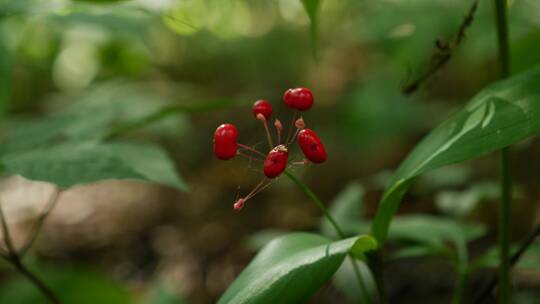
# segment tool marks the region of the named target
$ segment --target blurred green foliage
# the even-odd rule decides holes
[[[265,97],[274,103],[277,114],[283,117],[280,95],[289,86],[309,86],[316,94],[316,108],[306,115],[306,121],[318,129],[330,152],[330,161],[322,168],[310,168],[305,177],[327,199],[343,189],[346,181],[370,175],[381,181],[419,139],[495,77],[495,34],[492,25],[492,6],[483,0],[462,45],[456,50],[449,65],[412,97],[401,95],[400,87],[426,70],[436,39],[451,39],[471,1],[423,0],[404,1],[220,0],[123,1],[59,0],[0,0],[0,97],[1,137],[0,154],[8,160],[13,172],[26,172],[29,177],[57,181],[66,186],[80,183],[83,170],[90,177],[83,182],[116,177],[138,177],[143,170],[146,178],[184,189],[191,184],[195,203],[213,210],[204,218],[201,210],[178,208],[194,218],[178,220],[182,226],[199,220],[202,229],[223,217],[220,230],[235,236],[225,242],[235,244],[243,236],[228,217],[230,210],[223,207],[238,185],[218,187],[216,180],[236,183],[235,174],[218,175],[211,153],[211,132],[221,121],[232,121],[241,125],[243,140],[255,143],[259,130],[246,114],[251,101]],[[431,197],[424,198],[413,188],[412,199],[423,199],[432,205],[413,204],[407,211],[436,213],[427,217],[405,216],[395,222],[388,238],[397,246],[396,257],[415,257],[455,251],[456,242],[462,250],[471,241],[484,237],[485,226],[468,224],[474,210],[481,208],[480,202],[492,199],[492,189],[475,182],[471,173],[440,172],[426,177]],[[54,290],[62,291],[67,303],[130,303],[134,295],[106,277],[56,266],[46,273]],[[509,1],[513,73],[519,73],[539,63],[540,34],[538,14],[540,6],[536,0]],[[333,202],[331,210],[350,234],[367,232],[381,186],[371,187],[364,179],[347,187]],[[271,224],[286,222],[280,212],[265,223],[262,212],[247,215],[241,231],[273,228],[249,244],[255,249],[292,227]],[[20,278],[8,278],[0,292],[0,303],[41,303],[35,290]],[[361,297],[351,286],[351,266],[343,263],[335,279],[335,286],[353,300]],[[335,236],[327,224],[303,209],[297,223],[312,223],[303,229],[319,229],[330,238]],[[222,293],[198,281],[190,296],[210,303]],[[151,283],[153,304],[182,301],[157,283]],[[71,162],[63,162],[59,174],[51,178],[51,166],[61,157]],[[86,165],[71,175],[63,174],[74,168],[73,161],[82,160]],[[104,158],[107,174],[91,173]],[[284,205],[297,205],[292,195],[267,201],[285,200]],[[149,166],[148,159],[162,158],[160,168]],[[371,278],[362,263],[364,277],[373,293]],[[29,158],[43,166],[36,175]],[[200,264],[214,257],[200,253]],[[186,182],[173,172],[179,167]],[[227,268],[227,279],[238,265]],[[165,165],[167,174],[155,176]],[[277,186],[273,195],[288,188]],[[147,142],[162,143],[163,150]],[[90,296],[76,299],[77,292]],[[536,210],[528,204],[529,215]],[[202,196],[204,191],[218,194]],[[239,172],[232,164],[229,171]]]
[[[110,304],[128,304],[133,303],[133,299],[130,293],[125,287],[120,285],[106,276],[84,268],[64,268],[57,266],[49,266],[45,267],[40,267],[41,271],[36,272],[46,278],[50,287],[59,297],[64,303],[70,303],[93,304],[97,303]],[[0,303],[31,304],[44,304],[50,302],[38,290],[23,277],[17,277],[3,284],[0,291]]]

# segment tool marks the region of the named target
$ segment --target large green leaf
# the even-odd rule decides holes
[[[339,241],[333,242],[319,235],[303,233],[294,233],[275,239],[263,248],[254,259],[233,283],[218,302],[222,304],[229,303],[239,304],[246,303],[301,303],[305,301],[323,285],[333,275],[343,262],[348,253],[359,255],[366,251],[374,250],[376,246],[375,240],[369,236],[354,237]]]
[[[456,113],[429,134],[412,152],[398,169],[383,196],[372,227],[372,233],[377,240],[382,243],[386,238],[391,219],[397,210],[400,202],[415,177],[427,171],[447,165],[475,158],[509,145],[536,134],[540,128],[540,66],[528,72],[494,84],[483,90],[472,99],[466,107]]]
[[[113,143],[101,144],[93,142],[73,142],[49,147],[44,147],[13,154],[4,155],[0,159],[4,165],[4,174],[18,174],[30,179],[51,182],[63,187],[69,187],[74,185],[94,182],[107,179],[132,179],[150,181],[174,187],[180,190],[186,190],[186,186],[174,170],[174,165],[163,150],[156,146],[145,144],[121,143]]]

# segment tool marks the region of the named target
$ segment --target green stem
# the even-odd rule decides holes
[[[295,176],[288,171],[284,171],[285,175],[295,183],[310,199],[322,212],[328,221],[329,221],[336,231],[336,232],[341,239],[344,239],[346,236],[336,221],[329,212],[320,198],[305,184]],[[366,304],[371,302],[369,298],[367,298],[367,291],[365,286],[359,269],[354,258],[349,255],[349,259],[350,258],[353,265],[353,269],[358,282],[360,288],[365,298],[363,300]]]
[[[510,152],[508,146],[501,151],[501,200],[499,206],[499,217],[498,230],[499,238],[498,238],[500,254],[499,277],[499,287],[498,291],[499,299],[499,303],[507,304],[511,302],[510,269],[510,251],[509,253],[511,222],[510,224],[511,206],[511,188],[512,186]]]
[[[345,235],[335,220],[329,212],[322,201],[316,194],[312,192],[310,188],[296,177],[286,170],[284,172],[286,176],[290,179],[310,198],[312,202],[316,204],[318,208],[322,211],[324,215],[334,228],[341,239],[345,238]]]
[[[12,264],[18,271],[20,273],[24,276],[36,286],[51,303],[56,304],[61,304],[61,302],[54,292],[38,277],[27,268],[21,261],[18,256],[14,256],[9,260]]]
[[[452,304],[459,304],[463,303],[463,298],[468,274],[469,270],[468,253],[466,241],[464,239],[456,242],[456,248],[457,252],[455,254],[455,266],[457,277],[456,288],[453,295]]]
[[[461,304],[463,301],[463,297],[466,281],[467,276],[467,272],[465,271],[459,271],[456,284],[456,289],[455,289],[452,301],[453,304]]]
[[[500,256],[498,297],[500,303],[510,303],[511,299],[510,272],[509,248],[510,238],[511,191],[512,185],[511,170],[510,149],[507,147],[502,149],[501,154],[501,197],[499,210],[498,237]],[[495,4],[495,11],[499,56],[500,74],[501,78],[505,78],[509,76],[510,72],[509,49],[509,45],[507,19],[507,9],[505,0],[494,0]]]
[[[378,250],[367,256],[368,262],[369,267],[373,274],[376,285],[378,295],[380,304],[384,304],[388,303],[384,281],[383,272],[384,274],[384,262],[381,250]]]
[[[349,259],[352,264],[354,273],[361,290],[362,302],[363,303],[371,303],[370,295],[366,287],[360,271],[359,267],[355,258],[350,255],[349,254]]]

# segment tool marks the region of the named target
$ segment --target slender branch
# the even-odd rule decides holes
[[[499,206],[499,247],[500,255],[498,299],[501,304],[511,303],[510,263],[509,254],[511,222],[511,201],[512,183],[511,160],[509,147],[504,147],[501,152],[501,200]],[[510,73],[509,50],[506,0],[494,0],[495,6],[495,17],[498,42],[500,73],[500,78],[503,79],[508,77]]]
[[[505,304],[510,303],[511,295],[510,270],[510,248],[511,212],[511,189],[512,185],[511,174],[511,169],[510,152],[508,148],[504,148],[501,152],[501,199],[499,205],[499,209],[498,238],[500,255],[499,278],[499,303]]]
[[[262,156],[264,159],[266,156],[266,155],[254,148],[247,145],[241,144],[239,143],[238,145],[239,147],[254,153],[260,155],[258,156]]]
[[[17,270],[37,287],[38,287],[43,294],[48,298],[51,303],[56,304],[61,304],[61,302],[54,292],[38,277],[27,268],[22,262],[19,257],[20,256],[15,255],[10,259],[8,260]]]
[[[458,29],[452,41],[445,41],[438,38],[435,43],[436,48],[433,55],[431,56],[429,65],[426,71],[413,81],[407,84],[402,88],[402,92],[406,95],[410,95],[419,89],[428,79],[434,75],[448,63],[455,49],[461,44],[465,37],[465,32],[471,25],[474,19],[475,14],[477,10],[479,0],[474,0]]]
[[[346,238],[346,236],[336,221],[329,212],[320,198],[306,185],[295,176],[288,171],[286,169],[284,172],[286,176],[290,179],[310,198],[312,202],[316,204],[322,212],[328,221],[331,223],[339,237],[342,239]],[[350,259],[353,264],[353,269],[359,285],[360,289],[364,291],[366,290],[360,271],[356,263],[354,258],[349,254]],[[381,299],[381,303],[386,303],[386,302]],[[366,303],[370,302],[368,298]],[[366,294],[365,292],[362,293]]]
[[[53,195],[49,199],[46,205],[44,210],[41,215],[38,219],[33,230],[32,234],[29,239],[23,247],[19,251],[19,255],[21,259],[23,258],[32,246],[39,235],[40,231],[41,231],[45,221],[49,215],[56,205],[60,192],[58,189],[55,189]]]
[[[500,76],[501,79],[507,78],[510,74],[510,60],[509,37],[507,21],[507,17],[506,0],[494,0],[495,4],[496,26],[497,30],[498,48],[499,54]]]
[[[358,265],[356,260],[351,256],[349,255],[350,262],[352,263],[355,276],[356,277],[361,290],[362,302],[363,303],[371,303],[370,295],[365,285],[365,283],[361,275],[360,269]]]
[[[2,229],[5,245],[6,243],[7,252],[8,256],[12,256],[16,251],[16,250],[11,239],[11,235],[10,235],[8,226],[3,209],[2,203],[0,201],[0,218]]]
[[[540,236],[540,223],[535,228],[527,237],[522,243],[516,252],[511,256],[510,261],[510,267],[514,267],[519,261],[525,253],[529,247],[533,244],[536,238]],[[496,287],[498,282],[498,276],[494,276],[491,280],[487,286],[479,295],[476,299],[475,303],[482,303],[492,294]]]
[[[60,300],[54,293],[38,276],[33,273],[23,264],[22,259],[22,255],[16,249],[13,244],[9,230],[7,222],[2,206],[0,201],[0,225],[2,226],[2,230],[4,238],[6,244],[7,252],[2,252],[0,256],[14,267],[18,272],[24,276],[30,281],[48,298],[51,303],[56,304],[61,304]],[[33,237],[29,240],[33,243],[33,240],[37,237],[37,233],[35,233],[35,237]],[[48,214],[52,208],[52,207],[46,210]],[[36,227],[40,230],[42,223]],[[40,222],[44,221],[44,217],[42,221],[40,217]]]

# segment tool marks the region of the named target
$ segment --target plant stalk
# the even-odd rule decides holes
[[[498,301],[502,304],[506,304],[511,302],[510,265],[509,250],[511,223],[510,219],[511,213],[511,194],[512,188],[511,165],[511,160],[509,147],[504,147],[501,152],[501,196],[499,209],[498,238],[500,255],[499,276]],[[494,0],[499,57],[500,75],[501,79],[509,77],[510,72],[509,47],[507,16],[507,5],[506,0]]]
[[[296,184],[310,199],[321,211],[334,228],[340,239],[346,238],[346,236],[336,221],[329,212],[320,198],[305,184],[301,181],[295,176],[286,170],[284,172],[286,176]],[[354,258],[350,254],[349,257],[352,263],[354,272],[363,295],[367,295],[366,288],[359,269]],[[370,303],[370,298],[366,299],[363,299],[365,303]]]
[[[452,303],[455,304],[459,304],[463,303],[463,298],[467,276],[467,272],[465,271],[459,271],[456,284],[456,289],[453,296]]]
[[[29,280],[32,284],[36,286],[51,303],[56,304],[61,304],[61,302],[52,290],[38,277],[33,273],[24,265],[22,261],[22,257],[13,244],[9,230],[6,218],[3,211],[1,203],[0,204],[0,224],[2,228],[2,231],[7,250],[7,252],[2,252],[0,256],[9,263],[13,265],[15,269]],[[39,224],[37,229],[41,229],[41,224]],[[29,241],[33,243],[34,237]],[[29,249],[25,249],[25,251]]]
[[[42,280],[29,270],[22,262],[18,256],[13,256],[9,259],[11,263],[17,270],[20,273],[24,276],[35,285],[50,302],[54,304],[61,304],[61,302],[55,294]]]

